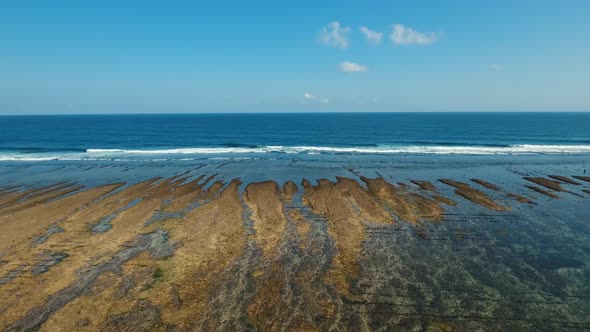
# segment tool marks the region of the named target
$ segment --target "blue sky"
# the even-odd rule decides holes
[[[185,1],[1,1],[0,6],[0,114],[240,112],[401,111],[590,111],[590,1],[321,1],[242,1]]]

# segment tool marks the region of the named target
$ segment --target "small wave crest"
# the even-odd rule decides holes
[[[218,156],[256,154],[270,154],[274,153],[318,155],[324,154],[341,155],[367,154],[378,155],[411,154],[432,154],[443,155],[447,154],[468,155],[481,155],[562,154],[590,154],[590,145],[542,145],[520,144],[521,145],[494,146],[416,145],[403,146],[395,145],[360,146],[343,147],[337,146],[288,146],[212,147],[179,148],[167,149],[84,149],[63,152],[49,151],[40,152],[10,151],[0,152],[0,161],[38,161],[61,160],[178,160],[184,160],[206,155],[210,158]]]
[[[243,148],[257,148],[261,147],[260,145],[250,144],[231,143],[226,143],[222,144],[223,147],[227,147],[234,148],[238,147]]]
[[[499,145],[493,146],[481,145],[471,146],[439,145],[425,146],[421,145],[401,146],[390,146],[386,145],[376,146],[340,147],[324,146],[284,146],[240,147],[213,147],[191,148],[163,149],[154,150],[114,149],[88,149],[87,152],[93,154],[107,154],[111,153],[124,154],[217,154],[240,153],[324,153],[379,154],[413,153],[420,154],[518,154],[553,153],[590,153],[590,145],[540,145],[523,144],[519,145]]]

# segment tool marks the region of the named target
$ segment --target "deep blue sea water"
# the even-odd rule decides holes
[[[75,115],[53,116],[0,116],[0,160],[98,160],[144,157],[188,158],[205,154],[258,154],[265,153],[317,154],[489,154],[590,153],[590,113],[345,113],[321,114],[184,114],[162,115]]]

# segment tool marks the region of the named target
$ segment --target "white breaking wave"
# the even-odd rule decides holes
[[[9,156],[0,156],[0,161],[43,161],[56,160],[59,158],[57,157],[32,157],[28,156],[26,157],[22,157],[11,155]]]
[[[318,146],[284,146],[246,147],[228,147],[186,148],[151,150],[100,149],[88,149],[87,152],[91,154],[223,154],[246,153],[304,153],[311,154],[324,153],[379,154],[414,153],[421,154],[521,154],[556,153],[590,153],[590,145],[534,145],[525,144],[503,147],[473,146],[388,146],[366,147],[340,147]]]
[[[321,154],[435,154],[443,155],[448,154],[468,155],[549,154],[590,154],[590,145],[537,145],[523,144],[503,147],[477,146],[404,146],[387,145],[372,147],[363,146],[353,147],[306,146],[275,146],[253,147],[205,147],[147,150],[129,149],[89,149],[85,152],[71,152],[59,154],[54,152],[48,153],[24,154],[14,153],[0,154],[0,161],[39,161],[62,160],[142,160],[151,161],[172,159],[179,160],[190,160],[192,156],[207,155],[217,155],[254,154],[276,153],[316,155]],[[173,156],[182,154],[182,158]],[[230,157],[234,159],[242,157]],[[160,158],[154,159],[157,155]]]

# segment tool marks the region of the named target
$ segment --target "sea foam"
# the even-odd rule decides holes
[[[502,146],[423,146],[418,145],[410,146],[386,145],[365,147],[361,146],[351,147],[309,146],[275,146],[253,147],[205,147],[146,150],[124,149],[88,149],[87,152],[91,154],[222,154],[245,153],[296,153],[315,154],[319,153],[382,154],[410,153],[425,154],[527,154],[550,153],[590,153],[590,145],[542,145],[520,144],[522,145]]]
[[[590,145],[543,145],[522,144],[518,145],[496,147],[482,146],[423,146],[419,145],[411,146],[401,146],[389,145],[365,147],[361,146],[351,147],[313,146],[285,146],[275,145],[260,147],[250,147],[252,148],[240,147],[231,148],[225,147],[213,147],[147,150],[103,149],[88,149],[87,153],[100,154],[213,154],[238,153],[354,153],[382,154],[383,153],[413,153],[456,154],[515,154],[538,153],[590,153]]]
[[[541,145],[521,144],[508,146],[468,146],[420,145],[389,145],[344,147],[324,146],[277,146],[243,147],[206,147],[159,149],[88,149],[83,152],[58,153],[54,152],[38,153],[17,153],[13,151],[6,153],[0,152],[0,161],[39,161],[62,160],[101,160],[105,161],[112,160],[138,160],[151,161],[172,159],[179,160],[189,160],[198,156],[217,156],[276,153],[316,155],[323,154],[371,154],[375,155],[400,154],[432,154],[443,155],[447,154],[468,155],[506,155],[513,154],[517,155],[532,154],[590,154],[590,145]],[[231,159],[239,158],[236,156]]]

